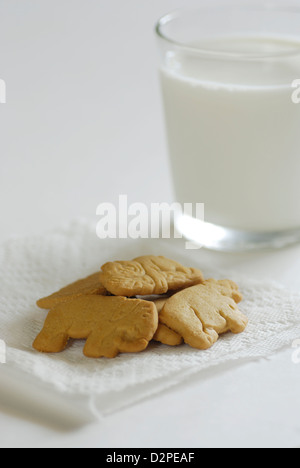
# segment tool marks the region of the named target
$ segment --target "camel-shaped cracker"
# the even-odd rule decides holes
[[[144,256],[131,261],[122,261],[110,262],[102,266],[102,272],[100,275],[100,280],[106,290],[114,295],[131,297],[139,295],[141,296],[150,295],[159,295],[167,293],[169,291],[174,291],[189,287],[203,282],[204,279],[201,271],[193,268],[186,268],[177,262],[161,256]]]
[[[100,295],[104,296],[107,295],[107,292],[100,282],[100,272],[97,272],[83,279],[81,279],[67,286],[52,294],[37,301],[38,307],[49,310],[64,302],[70,302],[77,298],[82,296],[93,295]]]
[[[122,352],[127,353],[144,351],[147,347],[149,342],[153,337],[158,325],[158,315],[156,307],[152,302],[135,299],[128,299],[124,297],[108,297],[95,295],[81,297],[71,302],[61,304],[57,306],[49,313],[42,330],[33,343],[33,347],[40,352],[51,353],[61,352],[66,348],[69,338],[80,339],[87,339],[84,349],[85,356],[96,358],[104,357],[113,358]]]

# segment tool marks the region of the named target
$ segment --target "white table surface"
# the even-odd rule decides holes
[[[156,51],[153,27],[157,17],[181,5],[197,5],[200,1],[156,0],[0,0],[0,77],[7,83],[7,104],[0,106],[1,137],[0,142],[0,184],[1,242],[13,235],[23,236],[42,232],[81,216],[95,221],[96,206],[101,202],[117,202],[119,194],[127,194],[130,202],[172,201],[172,195],[156,66]],[[22,394],[22,383],[18,396],[0,393],[0,447],[293,447],[300,446],[299,394],[300,366],[292,363],[292,345],[269,358],[241,364],[232,364],[208,371],[169,391],[89,425],[64,424],[58,419],[47,416],[37,408],[34,412]],[[202,251],[198,255],[219,267],[237,270],[255,277],[275,279],[290,288],[300,290],[300,245],[276,252],[232,255]]]

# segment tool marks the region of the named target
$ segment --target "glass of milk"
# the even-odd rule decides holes
[[[205,203],[205,222],[185,215],[177,221],[177,228],[189,240],[212,249],[232,251],[274,247],[278,248],[300,241],[300,4],[285,0],[280,3],[261,0],[258,4],[247,5],[225,0],[218,3],[207,0],[200,2],[200,8],[179,10],[165,16],[156,24],[160,55],[160,70],[165,112],[167,133],[176,200],[181,203]]]

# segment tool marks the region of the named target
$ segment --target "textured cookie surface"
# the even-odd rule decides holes
[[[89,295],[106,295],[107,292],[100,282],[100,272],[98,272],[92,275],[91,275],[86,278],[79,280],[65,287],[51,295],[47,297],[41,299],[37,301],[38,307],[49,310],[53,308],[57,305],[62,303],[69,302],[79,297]]]
[[[243,297],[239,290],[239,289],[238,285],[234,282],[230,280],[221,280],[209,279],[203,282],[203,284],[210,287],[215,289],[223,295],[226,296],[231,297],[238,305],[243,299]]]
[[[166,345],[173,346],[177,346],[183,343],[183,338],[177,333],[162,323],[161,323],[159,318],[159,322],[157,330],[153,338],[155,342],[156,341]],[[158,313],[158,319],[160,316],[160,314],[168,299],[168,297],[164,298],[160,298],[153,301],[157,309]]]
[[[131,261],[122,261],[110,262],[102,266],[102,271],[100,279],[104,287],[111,293],[115,295],[132,297],[138,295],[144,296],[154,294],[158,295],[167,293],[169,291],[174,291],[191,286],[202,283],[204,279],[201,271],[193,268],[187,268],[176,262],[161,256],[144,256]]]
[[[203,350],[210,348],[218,339],[220,334],[230,331],[237,334],[244,331],[248,323],[247,317],[238,310],[237,304],[231,296],[236,286],[226,283],[227,291],[228,295],[224,295],[224,283],[222,283],[212,285],[210,281],[208,284],[198,285],[184,290],[176,294],[166,301],[159,318],[162,323],[183,337],[184,341],[192,347]],[[218,286],[223,292],[218,291]]]
[[[56,307],[49,313],[42,330],[33,343],[33,347],[40,352],[51,353],[61,352],[66,348],[69,338],[78,339],[86,339],[84,354],[88,357],[98,358],[103,357],[114,358],[120,353],[142,352],[147,346],[157,329],[158,323],[158,314],[155,305],[151,302],[135,299],[129,299],[122,297],[107,297],[94,295],[96,296],[84,296],[67,303],[61,304]]]

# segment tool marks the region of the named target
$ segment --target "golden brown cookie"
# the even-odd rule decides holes
[[[236,334],[243,332],[248,324],[248,320],[246,316],[239,311],[236,303],[232,298],[223,294],[209,283],[208,284],[198,285],[184,290],[174,295],[167,300],[160,314],[159,320],[177,333],[183,337],[184,341],[192,347],[203,350],[210,348],[218,339],[220,334],[230,331]],[[229,287],[229,294],[232,294],[233,289]]]
[[[49,313],[42,330],[33,343],[33,347],[40,352],[51,353],[57,353],[62,351],[66,348],[69,338],[80,339],[87,339],[84,349],[85,356],[95,358],[105,357],[114,358],[120,353],[140,352],[147,348],[149,342],[153,337],[158,325],[158,314],[155,305],[151,302],[135,299],[129,299],[122,297],[107,297],[94,295],[77,298],[73,301],[58,305]]]
[[[47,297],[41,299],[37,301],[38,307],[49,310],[54,308],[57,305],[62,303],[69,302],[79,297],[89,295],[101,295],[103,296],[107,294],[107,292],[100,282],[100,272],[98,272],[92,275],[91,275],[86,278],[79,280],[67,286],[55,293]]]
[[[239,290],[239,289],[238,285],[234,282],[230,280],[220,280],[211,279],[204,281],[204,284],[213,288],[217,289],[222,295],[230,297],[238,304],[243,300],[243,297]]]
[[[163,344],[171,346],[177,346],[183,343],[183,338],[177,333],[159,321],[158,327],[153,339],[155,341],[160,342]],[[163,298],[155,299],[153,301],[157,309],[158,313],[158,318],[162,310],[168,299],[168,297]]]
[[[100,279],[104,287],[111,293],[115,295],[131,297],[138,295],[144,296],[153,294],[158,295],[167,293],[169,291],[175,291],[198,284],[202,283],[204,279],[201,271],[193,268],[187,268],[176,262],[161,256],[144,256],[131,261],[122,261],[110,262],[102,266],[102,271]]]

